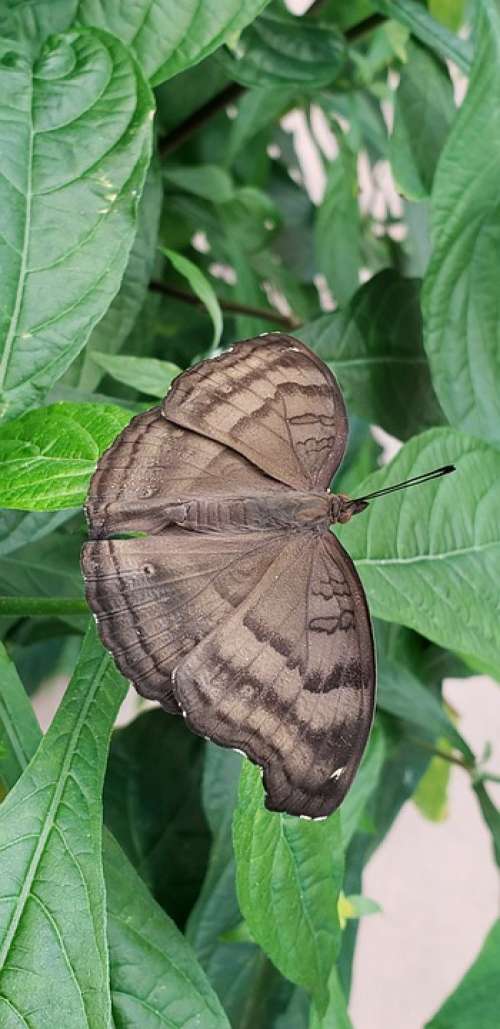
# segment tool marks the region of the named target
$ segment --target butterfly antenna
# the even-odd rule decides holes
[[[362,497],[356,498],[350,501],[351,504],[364,503],[387,494],[446,475],[456,470],[454,465],[447,465],[431,471],[378,491],[373,492]]]

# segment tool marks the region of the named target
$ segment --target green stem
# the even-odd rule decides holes
[[[89,609],[85,599],[74,597],[68,598],[22,597],[0,597],[0,616],[9,617],[65,616],[75,614],[89,614]]]

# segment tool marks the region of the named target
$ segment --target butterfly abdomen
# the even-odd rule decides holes
[[[207,497],[189,501],[184,507],[182,527],[196,531],[235,532],[246,532],[268,530],[287,531],[328,525],[329,497],[325,494],[290,492],[262,494],[256,496],[237,496]]]

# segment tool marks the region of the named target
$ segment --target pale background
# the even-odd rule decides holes
[[[490,838],[482,820],[466,774],[457,767],[451,772],[448,818],[438,825],[426,821],[411,802],[406,804],[384,843],[367,867],[362,892],[382,905],[383,912],[362,920],[358,939],[350,1011],[355,1029],[421,1029],[460,979],[477,954],[485,936],[499,912],[499,885],[491,850]],[[473,677],[466,680],[447,680],[445,698],[460,715],[459,729],[476,754],[481,754],[487,741],[497,744],[500,726],[500,687],[485,677]],[[314,202],[320,202],[324,187],[324,171],[302,114],[294,111],[284,119],[284,127],[294,135],[299,167]],[[382,218],[385,204],[395,217],[403,210],[386,162],[380,162],[373,175],[360,159],[361,203]],[[65,685],[60,682],[48,684],[34,699],[42,727],[46,728],[60,700]],[[336,145],[318,109],[313,119],[317,139],[326,157],[333,158]],[[126,723],[137,711],[137,696],[131,691],[122,708],[119,723]],[[310,0],[289,0],[289,7],[299,14],[310,5]],[[454,74],[458,99],[463,95],[464,82]],[[498,747],[491,762],[492,770],[500,773]],[[389,455],[398,445],[384,436]],[[500,802],[500,787],[490,791]],[[326,290],[325,306],[333,306]]]

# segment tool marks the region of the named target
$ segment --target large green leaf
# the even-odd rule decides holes
[[[112,739],[104,790],[104,810],[105,822],[159,903],[179,925],[184,923],[198,895],[205,872],[209,847],[208,829],[201,806],[200,792],[204,742],[188,731],[182,719],[171,717],[159,709],[143,713],[128,726],[115,732]]]
[[[242,913],[254,938],[286,977],[309,990],[321,1015],[328,1001],[327,980],[340,943],[337,903],[343,872],[342,832],[339,813],[322,822],[306,821],[290,816],[269,812],[264,806],[264,793],[259,769],[247,762],[242,772],[238,805],[235,812],[233,833],[237,870],[238,896]]]
[[[84,345],[94,325],[103,316],[119,286],[135,234],[137,207],[150,157],[153,107],[152,95],[137,66],[119,40],[99,31],[83,31],[54,39],[34,65],[4,41],[0,46],[0,131],[2,139],[0,166],[0,205],[2,212],[0,247],[0,414],[8,419],[33,404],[59,378]]]
[[[500,166],[500,145],[497,98],[500,94],[500,11],[496,0],[485,0],[478,8],[477,51],[468,91],[438,165],[434,182],[432,228],[434,248],[424,287],[425,343],[431,364],[434,385],[444,410],[453,425],[500,444],[500,393],[498,387],[500,372],[500,341],[499,294],[496,270],[500,259],[500,217],[498,203],[498,177]]]
[[[48,511],[81,505],[85,497],[90,479],[99,458],[130,420],[130,412],[117,406],[108,405],[59,403],[30,412],[0,427],[0,507],[28,510]]]
[[[126,1029],[134,1018],[149,1029],[161,1029],[167,1024],[181,1027],[198,1024],[211,1029],[229,1029],[227,1021],[215,996],[183,937],[154,901],[143,883],[112,836],[105,830],[103,836],[103,857],[106,885],[107,919],[113,1021],[117,1029]],[[0,655],[4,698],[0,705],[0,741],[3,745],[1,768],[6,786],[11,787],[35,753],[41,737],[31,706],[13,665]],[[84,1022],[81,1029],[86,1029],[90,1022]]]
[[[427,197],[430,193],[437,163],[455,114],[453,87],[446,65],[429,50],[416,41],[410,40],[407,49],[408,59],[401,72],[400,82],[396,95],[393,132],[390,147],[390,157],[393,173],[399,190],[411,199],[420,200]]]
[[[497,508],[498,483],[500,476],[500,455],[485,443],[445,428],[430,431],[408,442],[387,468],[374,474],[360,486],[360,495],[446,464],[455,463],[458,471],[437,481],[375,500],[366,511],[338,530],[338,535],[354,559],[366,590],[372,614],[409,626],[431,639],[460,653],[473,656],[486,668],[499,675],[498,627],[500,603],[497,585],[500,574],[500,532]]]
[[[0,887],[2,899],[0,910],[0,1009],[8,1025],[27,1020],[36,1029],[59,1024],[63,1011],[65,1024],[84,1029],[89,1025],[109,1025],[110,1016],[104,882],[101,863],[101,789],[110,731],[118,708],[125,693],[125,685],[92,629],[87,635],[75,674],[54,722],[32,760],[0,808]]]
[[[343,35],[329,23],[322,24],[319,20],[295,17],[277,4],[273,4],[245,30],[235,43],[232,52],[227,50],[219,55],[227,74],[247,86],[275,86],[294,85],[298,87],[318,87],[326,85],[338,77],[346,62],[347,51]]]
[[[14,665],[1,643],[0,646],[0,677],[1,681],[0,700],[0,790],[2,795],[12,788],[23,771],[37,748],[40,738],[39,728]]]
[[[475,961],[455,990],[440,1009],[426,1025],[426,1029],[495,1029],[498,1025],[498,978],[500,963],[500,920],[497,920],[488,934]]]
[[[422,341],[422,323],[419,301],[419,281],[402,278],[396,271],[386,269],[361,287],[345,310],[324,315],[300,328],[298,334],[334,371],[343,390],[348,407],[358,414],[378,424],[397,437],[405,439],[419,431],[442,422],[443,416],[432,388],[428,364]]]
[[[10,37],[32,40],[35,49],[51,34],[64,31],[72,26],[75,21],[107,30],[133,49],[150,80],[156,85],[200,61],[211,53],[229,37],[235,36],[260,13],[268,0],[221,0],[209,10],[195,0],[185,0],[181,7],[175,0],[137,0],[132,4],[124,4],[122,0],[37,0],[21,4],[16,0],[6,0],[0,19],[0,34]]]

